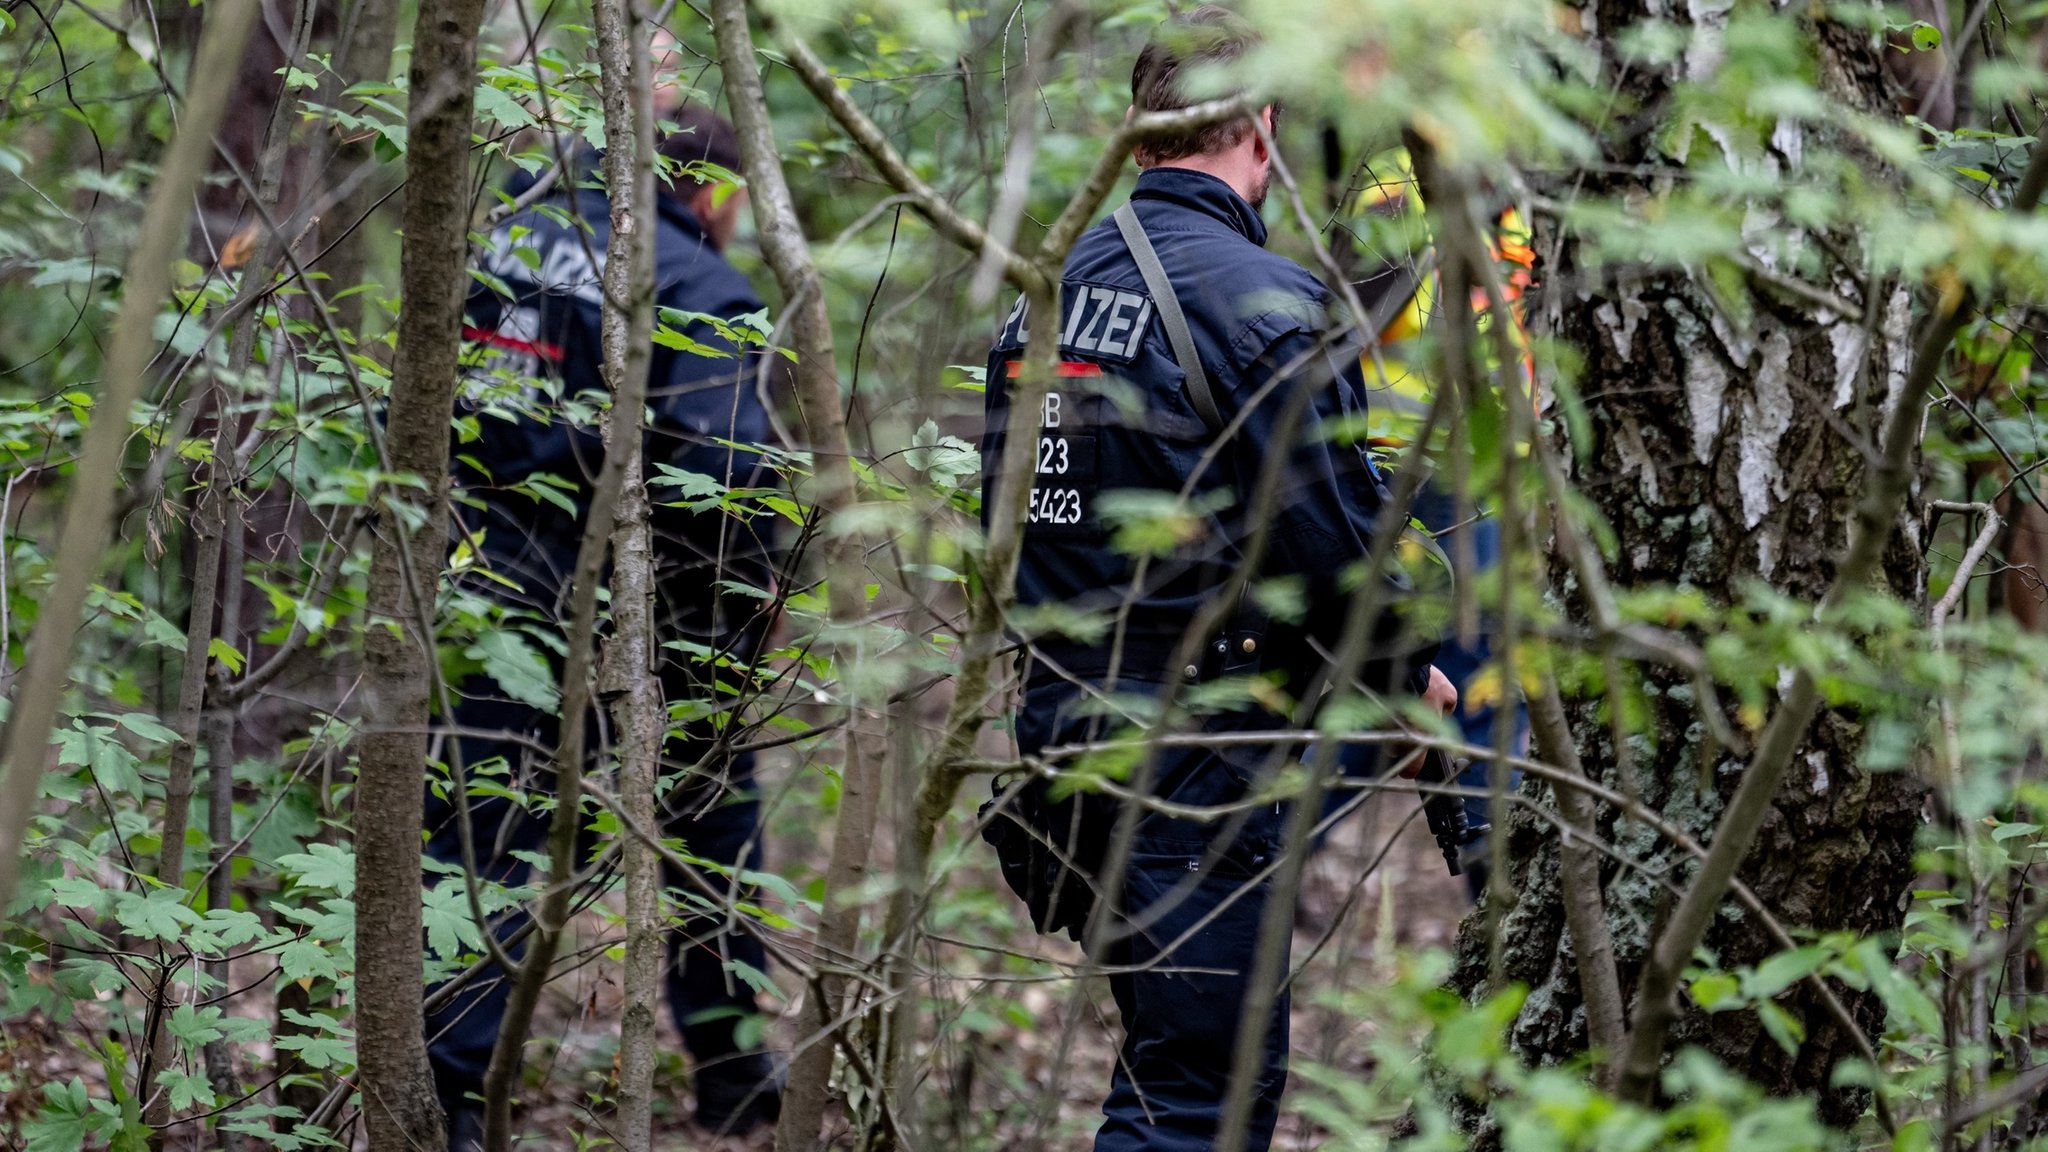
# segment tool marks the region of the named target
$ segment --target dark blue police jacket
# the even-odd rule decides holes
[[[609,205],[602,191],[573,187],[565,177],[561,188],[496,227],[466,305],[464,335],[477,347],[477,378],[502,366],[515,375],[557,381],[563,398],[608,391],[601,372],[601,273],[609,232]],[[520,586],[515,593],[494,580],[476,586],[561,620],[593,484],[604,458],[600,432],[562,420],[545,393],[530,389],[527,400],[545,407],[540,416],[512,419],[469,402],[481,438],[453,445],[462,492],[456,514],[493,570]],[[721,442],[767,443],[771,429],[760,386],[763,351],[737,347],[701,318],[680,330],[722,356],[655,346],[649,381],[646,474],[654,479],[663,463],[740,487],[758,482],[758,457]],[[662,506],[680,495],[658,486],[651,491],[657,567],[670,618],[689,617],[689,631],[709,640],[727,628],[710,626],[713,579],[766,586],[766,545],[733,517]],[[683,203],[658,190],[655,241],[657,305],[732,321],[765,308],[744,277],[726,261]],[[540,474],[559,479],[574,510],[511,488]],[[575,165],[579,182],[587,184],[596,158],[586,155]],[[532,187],[532,177],[520,177],[507,187],[514,197]]]
[[[1017,579],[1022,605],[1062,604],[1109,618],[1129,599],[1125,645],[1133,652],[1164,652],[1180,639],[1197,608],[1242,558],[1262,470],[1289,423],[1294,429],[1279,475],[1262,575],[1298,578],[1307,596],[1306,634],[1328,644],[1340,632],[1350,586],[1344,576],[1364,559],[1387,493],[1363,446],[1364,389],[1356,339],[1338,339],[1331,292],[1302,266],[1263,248],[1268,232],[1255,209],[1219,178],[1187,169],[1153,168],[1141,173],[1131,199],[1185,314],[1226,424],[1242,413],[1244,423],[1204,462],[1218,438],[1189,402],[1158,309],[1114,221],[1104,219],[1082,235],[1065,264],[1058,325],[1060,377],[1038,413],[1030,509]],[[1111,545],[1118,518],[1159,512],[1160,497],[1186,488],[1209,520],[1206,537],[1148,564],[1140,587],[1133,557]],[[1010,378],[1035,318],[1021,297],[999,333],[989,363],[984,493],[989,496],[1006,446]],[[1054,638],[1041,643],[1071,653],[1111,643],[1066,644]],[[1304,661],[1308,650],[1298,637],[1282,660]],[[1126,659],[1127,674],[1159,673]],[[1404,591],[1404,577],[1382,576]],[[1334,434],[1346,424],[1357,440]]]

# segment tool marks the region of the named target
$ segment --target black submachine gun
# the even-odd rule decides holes
[[[1463,797],[1442,792],[1423,792],[1422,805],[1427,824],[1439,847],[1451,876],[1462,875],[1461,849],[1483,838],[1490,830],[1490,824],[1482,821],[1475,823],[1469,820]],[[1422,767],[1415,777],[1420,784],[1447,784],[1457,779],[1464,762],[1454,764],[1441,750],[1432,748],[1425,751]]]

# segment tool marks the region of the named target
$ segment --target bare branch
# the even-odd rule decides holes
[[[793,34],[782,37],[788,61],[801,80],[875,166],[889,186],[910,197],[913,205],[944,236],[971,252],[988,254],[988,258],[1000,263],[1008,280],[1022,287],[1044,279],[1044,271],[991,237],[981,226],[965,217],[918,176],[881,131],[838,85],[834,77],[805,41]]]
[[[1553,789],[1565,827],[1560,838],[1560,872],[1564,890],[1564,907],[1571,934],[1587,1016],[1589,1038],[1606,1066],[1611,1068],[1625,1037],[1626,1003],[1621,992],[1616,962],[1599,875],[1599,865],[1588,845],[1595,830],[1594,811],[1583,792],[1570,786]],[[1530,699],[1530,717],[1539,744],[1564,772],[1584,774],[1554,677],[1546,672],[1541,689]]]

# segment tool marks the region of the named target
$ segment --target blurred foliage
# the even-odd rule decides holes
[[[122,287],[119,272],[166,139],[197,13],[69,4],[0,8],[0,532],[0,663],[20,667],[81,430],[95,419],[132,425],[120,540],[92,607],[32,828],[29,873],[0,940],[2,1138],[34,1151],[144,1147],[141,1098],[164,1090],[180,1127],[249,1133],[282,1150],[338,1146],[345,1112],[309,1117],[275,1090],[343,1083],[353,1061],[349,769],[367,546],[349,526],[404,478],[379,471],[372,412],[388,384],[397,254],[392,212],[310,228],[307,254],[360,226],[371,257],[364,284],[284,278],[246,318],[226,314],[252,267],[217,258],[255,224],[223,168],[179,270],[148,397],[127,414],[97,411],[94,386]],[[1591,267],[1695,276],[1738,329],[1796,280],[1852,322],[1889,308],[1889,285],[1968,283],[1986,300],[1928,414],[1920,464],[1925,497],[2041,506],[2045,381],[2030,348],[2048,275],[2048,219],[2008,212],[2044,89],[2031,26],[2044,12],[1954,5],[1949,27],[1980,20],[1981,44],[1943,46],[1926,20],[1870,4],[1708,4],[1603,30],[1586,11],[1528,0],[1247,0],[1240,8],[1267,36],[1240,76],[1286,102],[1280,137],[1323,238],[1357,237],[1356,260],[1410,248],[1415,226],[1355,211],[1364,165],[1408,128],[1508,200],[1576,172],[1580,194],[1536,208]],[[1880,1093],[1901,1122],[1897,1136],[1824,1129],[1809,1100],[1778,1098],[1693,1050],[1665,1071],[1666,1108],[1627,1106],[1590,1087],[1583,1067],[1531,1067],[1506,1042],[1522,990],[1465,1003],[1442,989],[1448,961],[1433,953],[1384,958],[1394,973],[1306,997],[1371,1029],[1358,1064],[1300,1066],[1290,1109],[1330,1148],[1462,1149],[1475,1109],[1507,1149],[1929,1148],[1970,1135],[2048,1148],[2010,1125],[2020,1096],[1949,1133],[1941,1116],[2035,1068],[2048,957],[2033,875],[2048,818],[2040,761],[2048,715],[2048,640],[2015,626],[1994,583],[2048,599],[2029,561],[2001,554],[1938,639],[1919,604],[1871,590],[1817,619],[1812,601],[1770,586],[1629,588],[1618,603],[1625,618],[1690,634],[1752,736],[1793,667],[1863,718],[1862,769],[1922,772],[1941,785],[1903,931],[1881,938],[1820,937],[1756,965],[1729,968],[1702,952],[1688,976],[1690,1001],[1709,1013],[1753,1013],[1775,1044],[1797,1050],[1801,1028],[1774,1000],[1810,976],[1880,998],[1879,1066],[1844,1062],[1834,1080]],[[977,435],[986,341],[1003,306],[969,291],[975,264],[899,203],[771,53],[769,103],[825,279],[860,456],[857,530],[882,543],[868,573],[794,571],[782,633],[760,665],[721,670],[755,739],[784,742],[767,816],[776,852],[745,915],[767,931],[807,936],[822,896],[820,839],[839,799],[824,711],[851,698],[888,701],[893,764],[916,765],[935,723],[922,702],[953,672],[963,585],[979,572]],[[1082,179],[1128,103],[1126,66],[1165,4],[1096,3],[1069,44],[1034,42],[1045,6],[990,10],[893,0],[776,5],[921,175],[971,218],[992,212],[1013,116],[1038,119],[1020,242],[1033,243]],[[231,904],[207,901],[208,813],[194,810],[182,886],[159,885],[153,867],[188,603],[190,516],[214,447],[206,391],[218,381],[249,446],[237,498],[270,535],[248,563],[241,632],[214,642],[215,675],[230,684],[297,631],[315,674],[239,714],[252,738],[235,760]],[[964,1150],[1088,1121],[1046,1109],[1046,1078],[1002,1057],[1021,1037],[1073,1026],[1057,997],[1012,995],[1052,973],[963,821],[944,828],[926,927],[941,955],[921,986],[920,1042],[968,1103],[919,1092],[924,1121]],[[603,138],[587,10],[500,8],[486,29],[475,150],[480,225],[511,171],[545,172],[562,146]],[[1847,98],[1813,48],[1821,28],[1854,37],[1906,36],[1901,52],[1970,51],[1955,128],[1935,128]],[[520,699],[552,708],[556,624],[445,583],[437,623],[444,678],[484,671]],[[344,137],[371,139],[386,182],[406,150],[403,72],[338,93],[327,45],[285,70],[243,77],[268,105],[282,86],[304,100],[289,129],[311,156]],[[1492,607],[1513,595],[1530,640],[1517,666],[1555,669],[1569,694],[1610,700],[1622,729],[1653,743],[1636,675],[1575,638],[1555,599],[1495,580],[1463,589]],[[781,482],[749,491],[671,470],[652,479],[656,500],[781,520],[792,543],[816,528],[803,453],[763,445]],[[605,398],[566,396],[481,357],[468,378],[463,444],[488,420],[528,417],[595,426]],[[438,979],[476,962],[482,944],[462,876],[426,890],[426,975]],[[1170,553],[1199,510],[1135,496],[1108,504],[1132,553]],[[674,10],[662,77],[715,99],[710,30],[687,4]],[[1472,491],[1497,499],[1515,431],[1493,397],[1465,425]],[[821,656],[825,580],[860,579],[873,608],[844,666]],[[1538,432],[1586,442],[1574,421],[1575,350],[1539,344],[1541,373],[1558,398]],[[171,986],[173,1066],[138,1084],[151,989]],[[1977,522],[1957,514],[1929,534],[1930,600],[1946,591]],[[489,763],[466,766],[471,795],[550,805]],[[1273,247],[1317,268],[1317,254],[1276,191]],[[364,302],[364,331],[333,333],[316,295]],[[1133,757],[1110,751],[1072,766],[1082,784],[1121,779]],[[600,900],[582,945],[600,956],[619,940],[616,912]],[[204,1050],[221,1041],[242,1055],[229,1093],[207,1075]],[[248,371],[226,377],[233,325],[258,326]],[[1042,608],[1028,629],[1087,633],[1101,622]],[[290,181],[305,201],[354,174],[306,169]],[[603,1054],[572,1074],[592,1102],[609,1092]],[[571,477],[525,482],[532,500],[563,505]],[[534,895],[479,880],[487,914]],[[1220,709],[1262,689],[1239,683],[1188,705]],[[1960,1023],[1974,994],[1990,1020],[1980,1040]],[[734,258],[765,289],[769,282],[743,235]],[[678,722],[717,710],[716,699],[674,702]],[[771,315],[720,319],[772,340]],[[46,1078],[39,1039],[74,1071]],[[1654,72],[1669,90],[1648,104],[1636,79]],[[1278,609],[1300,595],[1279,582],[1260,593]],[[619,828],[591,802],[600,839]],[[752,973],[770,999],[792,990]]]

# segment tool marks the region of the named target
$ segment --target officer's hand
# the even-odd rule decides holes
[[[1423,696],[1424,701],[1438,710],[1440,714],[1447,716],[1454,714],[1459,701],[1459,694],[1456,688],[1436,666],[1431,665],[1429,669],[1429,684]]]
[[[1459,697],[1456,689],[1442,672],[1433,665],[1429,669],[1429,683],[1423,695],[1423,700],[1444,715],[1451,715],[1456,709]],[[1400,771],[1403,778],[1415,778],[1423,768],[1424,759],[1422,755],[1403,757],[1409,763]]]

